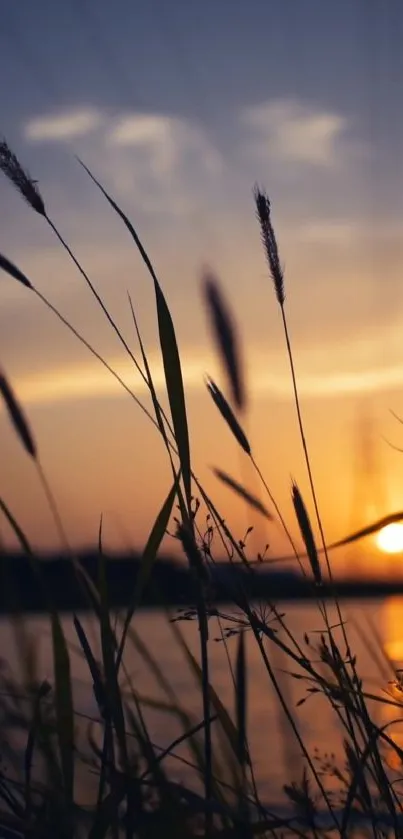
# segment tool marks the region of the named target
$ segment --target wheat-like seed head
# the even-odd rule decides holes
[[[16,156],[9,147],[4,139],[0,141],[0,169],[16,188],[31,207],[42,216],[46,217],[45,205],[37,187],[36,183],[27,172],[23,169]]]
[[[15,395],[13,390],[4,373],[0,369],[0,394],[3,399],[12,423],[21,442],[27,453],[35,460],[37,456],[37,450],[35,441],[28,422],[21,406]]]
[[[315,582],[319,585],[322,581],[322,576],[318,553],[310,521],[308,513],[302,496],[296,483],[292,482],[292,499],[300,530],[304,542],[314,577]]]
[[[15,279],[27,288],[33,290],[33,285],[23,272],[13,263],[6,257],[0,253],[0,269]]]
[[[238,409],[244,408],[246,400],[238,338],[234,322],[216,278],[209,270],[204,272],[204,288],[208,311],[212,324],[215,338],[225,367],[231,389],[233,400]]]
[[[256,207],[256,211],[261,230],[261,237],[267,260],[270,273],[274,284],[276,296],[280,306],[283,306],[285,301],[284,276],[279,257],[278,248],[276,239],[271,219],[271,205],[268,196],[255,185],[254,192],[254,196]]]
[[[206,379],[206,386],[214,402],[239,444],[247,455],[251,456],[251,448],[248,440],[245,434],[223,394],[213,380],[209,376]]]

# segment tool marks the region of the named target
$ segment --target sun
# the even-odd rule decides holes
[[[391,554],[403,552],[403,523],[395,522],[397,523],[392,523],[382,528],[377,535],[376,542],[379,549],[384,552]]]

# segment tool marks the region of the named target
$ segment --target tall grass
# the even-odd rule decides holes
[[[211,270],[204,277],[205,296],[214,337],[227,378],[228,396],[208,377],[207,391],[239,447],[240,457],[249,459],[260,483],[261,495],[251,491],[219,465],[213,471],[250,509],[281,526],[302,572],[309,579],[317,606],[317,622],[301,641],[275,602],[256,603],[250,600],[248,581],[263,557],[250,558],[245,539],[240,541],[193,469],[181,359],[171,314],[158,276],[132,222],[83,163],[83,167],[130,236],[144,262],[154,288],[157,324],[170,413],[160,404],[130,294],[128,298],[139,345],[139,359],[130,349],[93,283],[49,213],[38,188],[4,140],[0,144],[0,168],[65,249],[147,387],[149,402],[141,402],[114,369],[15,265],[0,254],[0,268],[43,302],[125,389],[153,425],[165,448],[172,473],[172,484],[162,504],[144,549],[140,573],[126,613],[113,617],[106,580],[106,565],[100,525],[97,579],[88,578],[69,544],[60,512],[40,460],[33,431],[4,372],[0,374],[0,392],[24,451],[33,461],[79,584],[84,590],[97,634],[94,641],[80,616],[72,616],[76,642],[69,644],[29,538],[3,498],[0,507],[44,588],[50,621],[53,656],[52,684],[40,680],[34,647],[18,607],[18,592],[11,592],[13,624],[23,667],[23,684],[19,686],[4,672],[1,703],[3,747],[14,772],[0,771],[0,825],[28,837],[127,837],[196,837],[229,839],[290,834],[319,837],[331,831],[346,837],[357,831],[379,836],[403,833],[402,800],[384,754],[389,751],[402,763],[403,753],[385,726],[380,726],[371,712],[373,702],[387,702],[401,715],[400,695],[369,694],[361,680],[340,605],[333,597],[338,622],[334,625],[322,594],[324,571],[332,582],[331,562],[323,528],[300,404],[296,370],[285,307],[285,282],[267,194],[256,188],[254,198],[264,251],[282,319],[298,425],[320,541],[318,547],[306,500],[294,482],[291,499],[306,553],[298,552],[291,530],[266,480],[243,427],[247,404],[240,340],[233,315]],[[137,633],[135,617],[165,533],[173,527],[192,577],[194,595],[185,616],[197,622],[201,656],[194,656],[175,616],[167,612],[167,627],[195,681],[201,699],[202,719],[192,718],[174,684]],[[246,631],[250,635],[281,713],[284,739],[294,739],[300,758],[284,780],[285,803],[272,813],[262,799],[251,746]],[[340,731],[345,765],[328,769],[338,781],[338,800],[302,733],[289,686],[293,679],[306,689],[300,702],[326,702]],[[211,617],[217,619],[234,697],[233,714],[222,702],[211,681]],[[87,742],[81,743],[84,719],[73,702],[72,655],[78,653],[84,659],[98,714],[88,719]],[[177,721],[182,733],[162,750],[155,741],[147,716],[150,709]],[[160,699],[146,695],[128,671],[129,651],[142,661],[160,688]],[[225,611],[213,604],[217,555],[226,554],[231,571],[225,579],[226,597],[234,609]],[[78,774],[83,761],[91,766],[96,788],[88,808],[78,804]],[[186,761],[186,783],[177,781],[171,770],[173,759]],[[341,541],[346,544],[402,516],[397,514]],[[11,740],[12,727],[18,730],[22,754],[18,761]],[[287,663],[287,675],[280,675],[277,656]],[[177,749],[186,743],[188,758],[179,757]]]

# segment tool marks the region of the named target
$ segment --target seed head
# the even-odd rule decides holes
[[[42,216],[46,216],[45,207],[43,200],[40,194],[35,181],[31,177],[22,167],[14,153],[10,149],[6,141],[4,139],[0,141],[0,169],[16,188],[31,207]]]
[[[2,254],[0,252],[0,269],[15,279],[27,288],[33,289],[33,286],[29,279],[21,272],[19,268],[15,265]]]
[[[301,494],[297,485],[293,481],[292,488],[292,499],[300,530],[306,549],[316,584],[320,585],[322,582],[322,577],[320,564],[315,541],[308,513]]]
[[[210,271],[204,273],[204,288],[206,300],[215,338],[217,342],[226,371],[231,389],[233,401],[239,410],[245,406],[245,392],[238,338],[234,322],[217,280]]]
[[[239,444],[247,455],[251,456],[251,448],[248,440],[245,434],[223,394],[213,380],[209,377],[207,377],[206,384],[208,390],[214,402]]]
[[[279,256],[277,243],[271,219],[271,205],[268,196],[255,185],[254,192],[254,196],[256,207],[256,211],[261,230],[261,237],[267,260],[270,273],[274,284],[276,296],[280,306],[283,306],[285,301],[284,278]]]
[[[11,386],[8,381],[4,373],[0,371],[0,394],[3,399],[12,423],[21,442],[27,453],[35,460],[37,456],[36,444],[28,422]]]

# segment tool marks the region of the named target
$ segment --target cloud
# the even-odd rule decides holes
[[[24,126],[24,137],[31,142],[67,142],[80,138],[80,154],[92,170],[97,172],[102,181],[122,199],[130,202],[136,195],[136,206],[141,205],[143,211],[154,216],[162,214],[175,217],[189,218],[198,211],[198,206],[204,202],[207,188],[216,185],[223,166],[222,158],[204,127],[187,119],[160,113],[124,112],[112,114],[90,106],[86,108],[77,108],[67,112],[53,113],[33,118]]]
[[[175,128],[176,121],[156,114],[152,115],[132,114],[123,117],[110,128],[106,137],[108,145],[112,147],[118,147],[138,155],[147,156],[154,175],[164,178],[169,177],[173,170],[179,152]]]
[[[365,227],[356,220],[347,218],[345,219],[314,219],[299,225],[293,229],[293,238],[308,244],[347,246],[356,244],[365,237],[366,233]]]
[[[293,100],[278,99],[245,109],[241,115],[241,121],[253,132],[259,150],[282,161],[324,167],[333,166],[338,159],[338,144],[347,127],[347,120],[342,116],[330,111],[316,109]]]
[[[38,142],[49,141],[57,142],[64,141],[68,141],[75,138],[84,136],[100,127],[103,121],[103,117],[100,111],[93,107],[79,108],[68,111],[63,111],[32,118],[25,124],[24,131],[24,135],[27,140]]]
[[[24,135],[27,140],[36,142],[53,141],[66,141],[95,132],[95,137],[91,137],[91,148],[95,144],[98,152],[106,154],[118,150],[123,153],[149,158],[154,171],[162,177],[172,174],[175,167],[191,158],[201,161],[206,171],[215,174],[222,168],[222,158],[202,128],[186,119],[157,113],[144,114],[139,112],[125,113],[112,116],[92,106],[38,116],[31,119],[24,125]]]
[[[391,248],[398,245],[402,242],[403,228],[401,221],[386,216],[375,223],[364,216],[358,217],[325,217],[319,218],[314,216],[306,220],[288,225],[288,235],[291,243],[298,244],[303,243],[309,245],[347,247],[353,246],[357,252],[360,247],[365,251],[374,246],[378,250],[383,247]]]
[[[147,152],[155,172],[163,177],[172,174],[173,170],[186,162],[191,158],[199,159],[206,170],[213,174],[220,170],[222,163],[221,158],[204,131],[199,127],[187,120],[160,114],[151,114],[133,113],[121,116],[109,129],[107,133],[107,142],[109,146],[135,150],[141,153]]]
[[[142,209],[155,219],[161,215],[196,221],[207,199],[208,190],[215,187],[223,166],[222,158],[207,133],[200,125],[187,119],[156,113],[131,112],[123,114],[108,123],[101,146],[92,152],[97,158],[94,164],[98,172],[104,170],[113,190],[130,202],[135,194],[137,204],[141,202]]]
[[[300,373],[298,381],[300,394],[307,398],[334,398],[352,395],[368,394],[401,388],[403,381],[403,363],[399,361],[381,364],[365,363],[363,357],[360,363],[339,369],[329,364],[327,370],[315,370],[315,352],[305,353],[305,363],[300,363]],[[14,386],[23,405],[51,404],[64,401],[124,396],[125,392],[115,378],[98,365],[93,363],[85,365],[72,365],[16,379]],[[292,399],[293,395],[288,372],[281,370],[278,364],[268,364],[265,356],[265,363],[252,363],[247,383],[253,396],[268,396],[275,399]],[[184,384],[187,390],[203,389],[206,370],[219,382],[218,363],[212,354],[192,351],[185,354],[183,365]],[[141,399],[148,394],[146,386],[130,364],[115,359],[111,364],[132,391]],[[149,359],[156,391],[165,390],[164,370],[160,359],[156,357]],[[352,341],[348,348],[350,352],[354,352],[356,342]],[[365,355],[357,342],[358,355]]]

